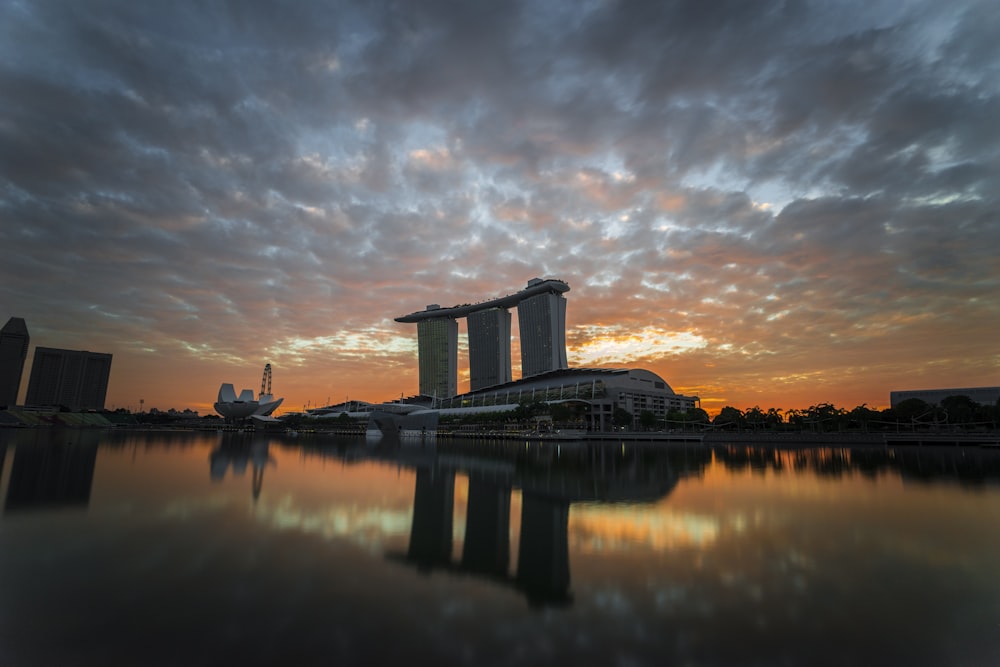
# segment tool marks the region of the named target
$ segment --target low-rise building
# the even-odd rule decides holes
[[[983,405],[995,405],[1000,399],[1000,387],[977,387],[973,388],[954,388],[890,391],[890,407],[896,407],[900,402],[910,399],[915,398],[931,405],[938,405],[946,398],[954,396],[965,396],[974,402]]]

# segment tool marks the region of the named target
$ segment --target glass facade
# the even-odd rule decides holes
[[[507,309],[496,308],[471,313],[467,318],[469,347],[470,383],[472,391],[509,382],[512,378],[510,349],[511,315]]]
[[[112,359],[112,354],[38,347],[35,351],[25,404],[36,407],[65,406],[73,410],[104,409]]]
[[[519,329],[521,344],[522,377],[527,377],[541,373],[568,367],[565,345],[565,323],[566,299],[559,294],[551,293],[544,293],[525,299],[518,304]]]
[[[418,322],[418,343],[419,389],[421,394],[443,398],[451,397],[457,394],[457,336],[458,326],[456,320],[449,318],[436,318]]]

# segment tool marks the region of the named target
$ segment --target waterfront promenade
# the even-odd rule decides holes
[[[437,433],[437,438],[488,439],[504,439],[532,441],[614,443],[701,443],[707,445],[741,444],[782,447],[871,446],[917,445],[936,446],[946,446],[951,445],[1000,447],[1000,432],[995,431],[974,433],[962,432],[910,432],[888,433],[839,432],[817,433],[790,431],[777,432],[773,431],[742,432],[724,431],[684,431],[662,432],[626,431],[592,432],[498,432],[494,431],[474,432],[451,432],[442,430]]]

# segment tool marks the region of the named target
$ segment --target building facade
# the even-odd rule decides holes
[[[0,408],[7,406],[12,407],[16,405],[28,351],[30,339],[24,318],[11,317],[0,331]]]
[[[566,315],[566,299],[559,293],[541,293],[523,300],[517,305],[521,348],[522,378],[568,367],[565,343]]]
[[[587,429],[595,431],[609,431],[612,427],[615,410],[622,409],[628,412],[637,420],[643,412],[649,411],[658,419],[664,419],[672,411],[687,411],[700,406],[700,398],[678,394],[659,375],[644,369],[607,369],[573,368],[547,372],[499,386],[473,392],[434,402],[431,407],[440,410],[442,415],[459,415],[480,412],[503,412],[515,409],[518,405],[536,403],[568,403],[583,406]]]
[[[469,335],[470,383],[474,390],[510,380],[510,308],[518,307],[522,354],[522,376],[568,367],[565,346],[565,324],[566,300],[561,295],[571,288],[561,280],[534,278],[521,290],[513,294],[481,302],[444,308],[437,304],[428,305],[426,309],[395,318],[397,322],[418,324],[419,384],[421,394],[440,398],[454,396],[457,392],[457,319],[467,318]]]
[[[112,354],[41,347],[36,347],[25,402],[26,407],[65,407],[72,411],[104,409],[112,360]]]
[[[981,405],[995,405],[1000,399],[1000,387],[977,387],[973,388],[955,388],[890,391],[890,406],[894,407],[904,400],[916,398],[930,405],[939,405],[944,399],[954,396],[964,396]]]
[[[471,313],[467,318],[470,374],[470,386],[472,391],[509,382],[512,378],[511,359],[511,313],[505,308],[492,308]]]
[[[448,317],[440,317],[418,321],[418,350],[419,390],[421,394],[438,397],[449,397],[457,394],[457,365],[458,325],[455,319]],[[428,305],[429,310],[434,308]]]

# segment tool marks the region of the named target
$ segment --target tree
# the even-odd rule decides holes
[[[866,402],[852,409],[848,414],[849,423],[857,423],[863,432],[868,432],[870,422],[878,420],[880,413],[868,408]]]
[[[846,414],[845,410],[828,403],[822,403],[817,405],[811,406],[806,410],[805,421],[810,424],[813,429],[818,431],[839,430],[842,424],[843,418]]]
[[[632,425],[633,419],[633,414],[621,407],[616,407],[612,416],[612,422],[615,427],[628,427]]]
[[[754,407],[746,411],[743,416],[746,422],[755,430],[759,427],[762,427],[766,421],[766,414],[760,407],[755,405]]]
[[[927,413],[931,408],[931,406],[919,398],[910,398],[900,402],[891,409],[898,420],[905,423],[911,423],[918,417]]]
[[[720,411],[713,421],[714,425],[723,427],[732,426],[738,428],[742,426],[744,422],[743,413],[738,409],[731,406],[725,406]]]
[[[639,423],[643,430],[648,431],[656,425],[657,421],[656,415],[651,410],[642,410],[639,415]]]
[[[566,403],[554,403],[549,406],[550,412],[553,422],[558,423],[565,423],[570,421],[573,416],[573,411]]]
[[[975,419],[978,409],[980,406],[969,397],[964,395],[948,396],[941,401],[940,405],[946,413],[948,422],[955,424],[966,424],[971,422]]]
[[[711,420],[707,412],[701,408],[691,408],[685,414],[685,421],[694,424],[709,424]]]

